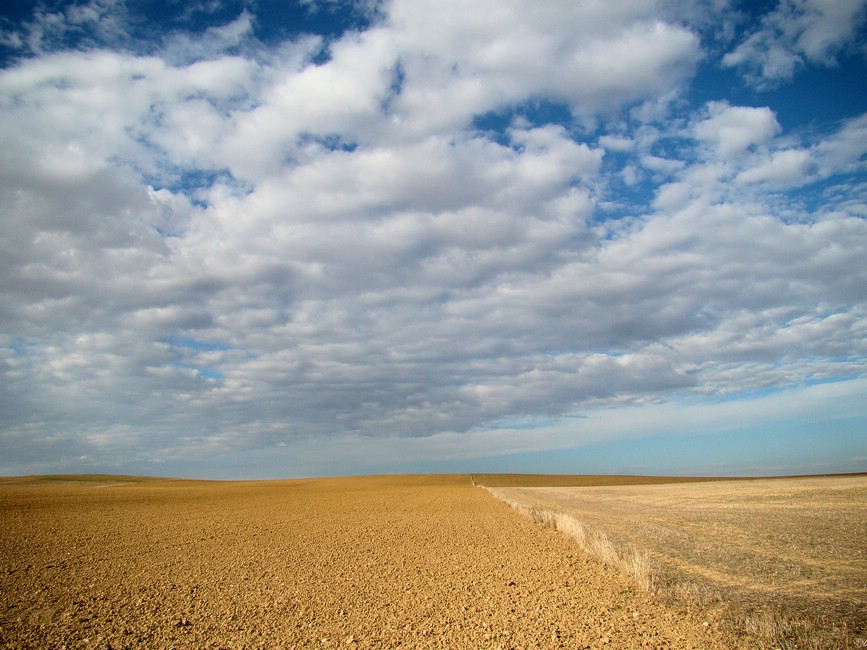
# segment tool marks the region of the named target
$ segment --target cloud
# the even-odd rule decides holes
[[[826,66],[836,65],[839,56],[851,47],[858,47],[857,39],[867,14],[867,2],[860,0],[849,2],[827,2],[823,0],[780,0],[775,10],[761,18],[761,27],[750,35],[733,50],[722,58],[723,65],[742,68],[753,82],[759,85],[791,78],[797,69],[808,63]]]
[[[191,36],[183,32],[170,33],[162,47],[162,54],[166,59],[176,63],[189,63],[224,56],[226,52],[239,47],[247,42],[253,34],[253,16],[245,9],[237,18],[227,24],[208,28],[202,35]]]
[[[744,152],[752,146],[764,144],[780,131],[780,126],[771,110],[766,107],[755,108],[751,107],[730,106],[725,102],[711,102],[708,106],[709,116],[694,126],[694,133],[698,139],[712,143],[717,154],[725,158]]]
[[[37,5],[30,20],[22,23],[18,29],[7,29],[0,33],[0,44],[16,51],[21,51],[28,54],[40,54],[71,46],[82,48],[90,48],[105,44],[120,45],[126,44],[130,39],[128,20],[125,3],[121,0],[91,0],[85,3],[69,4],[55,11],[50,10],[43,4]]]
[[[822,176],[829,176],[836,173],[851,173],[863,171],[867,166],[864,156],[867,151],[867,145],[863,139],[867,134],[867,112],[845,121],[840,129],[830,137],[816,144],[814,150],[815,155],[820,167]]]
[[[735,177],[735,182],[744,183],[766,182],[776,184],[800,184],[810,171],[812,164],[809,152],[803,149],[788,149],[770,154],[765,161],[743,171]]]
[[[707,203],[730,202],[769,201],[772,197],[766,192],[794,188],[805,188],[838,175],[857,175],[866,167],[862,157],[865,150],[858,137],[864,126],[864,115],[854,117],[836,125],[837,130],[821,138],[797,137],[783,133],[774,113],[767,107],[732,106],[725,102],[709,102],[705,114],[699,113],[688,127],[673,130],[668,137],[683,142],[698,142],[699,148],[684,155],[696,155],[694,160],[662,158],[642,154],[641,161],[643,166],[658,173],[663,182],[656,191],[652,206],[660,210],[676,210],[698,200]],[[773,205],[773,210],[780,219],[807,218],[804,212],[794,215],[800,208],[800,202],[790,201],[788,208],[782,204]],[[848,209],[854,214],[861,210],[851,203]],[[658,140],[658,136],[650,141],[652,147]]]
[[[627,152],[632,151],[635,145],[634,141],[629,138],[613,135],[604,135],[599,138],[599,144],[609,150],[617,152]]]
[[[517,2],[501,3],[494,12],[486,3],[467,4],[396,2],[390,8],[389,21],[402,49],[401,64],[405,74],[405,86],[393,109],[404,129],[436,129],[460,126],[473,116],[533,97],[543,97],[567,103],[576,114],[589,115],[670,90],[688,75],[700,56],[697,36],[682,26],[653,19],[651,7],[639,4],[589,12],[587,7],[573,3],[551,2],[531,10]]]
[[[450,448],[505,439],[481,435],[517,421],[544,422],[595,410],[801,385],[809,379],[848,379],[863,376],[867,231],[853,176],[863,172],[863,114],[818,134],[786,134],[771,107],[738,106],[721,100],[694,107],[677,95],[703,57],[698,26],[670,19],[655,3],[450,4],[394,1],[373,24],[332,37],[298,36],[267,49],[257,33],[255,14],[243,12],[222,27],[173,34],[140,53],[103,47],[42,51],[0,71],[0,231],[0,366],[1,454],[25,464],[49,457],[53,466],[215,455],[347,441],[431,439]],[[510,432],[509,449],[537,448],[527,433]],[[532,108],[555,105],[565,118],[543,119]],[[782,201],[779,191],[801,189],[811,201]],[[502,120],[497,129],[478,128],[480,118]]]

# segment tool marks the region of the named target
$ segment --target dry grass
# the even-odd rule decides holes
[[[665,485],[653,483],[636,486],[610,484],[597,487],[498,488],[490,491],[542,524],[561,530],[598,559],[633,577],[635,581],[664,600],[724,622],[757,647],[810,650],[867,647],[867,475],[840,477],[777,479]]]
[[[845,622],[827,629],[812,617],[793,617],[781,611],[763,610],[749,613],[741,613],[737,623],[747,634],[759,640],[766,645],[781,650],[819,650],[861,648],[865,647],[864,640],[853,635]]]

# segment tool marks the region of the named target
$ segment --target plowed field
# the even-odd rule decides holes
[[[568,539],[521,516],[461,475],[222,483],[93,477],[87,480],[3,479],[0,487],[0,647],[85,648],[697,648],[733,647],[709,624],[659,604],[615,572],[589,559]]]

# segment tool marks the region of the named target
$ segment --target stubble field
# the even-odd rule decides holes
[[[615,565],[637,557],[643,561],[635,573],[662,598],[717,612],[717,617],[775,647],[808,648],[867,647],[867,475],[683,483],[663,485],[577,485],[560,476],[545,487],[527,487],[546,484],[544,479],[511,481],[497,476],[487,481],[496,495],[538,521],[582,539],[586,547],[598,546],[597,557],[613,551]]]
[[[419,476],[234,483],[216,483],[100,477],[0,480],[0,647],[73,648],[730,648],[712,627],[655,601],[619,573],[590,559],[567,538],[522,517],[463,476]]]

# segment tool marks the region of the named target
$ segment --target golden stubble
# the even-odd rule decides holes
[[[693,608],[714,611],[720,619],[727,619],[737,631],[751,635],[773,647],[810,648],[867,647],[867,475],[667,483],[647,483],[636,485],[586,482],[582,487],[564,487],[565,480],[542,487],[529,487],[526,480],[517,481],[521,487],[490,488],[495,495],[541,523],[564,531],[594,555],[625,573],[662,598]],[[509,481],[498,477],[499,486]]]

